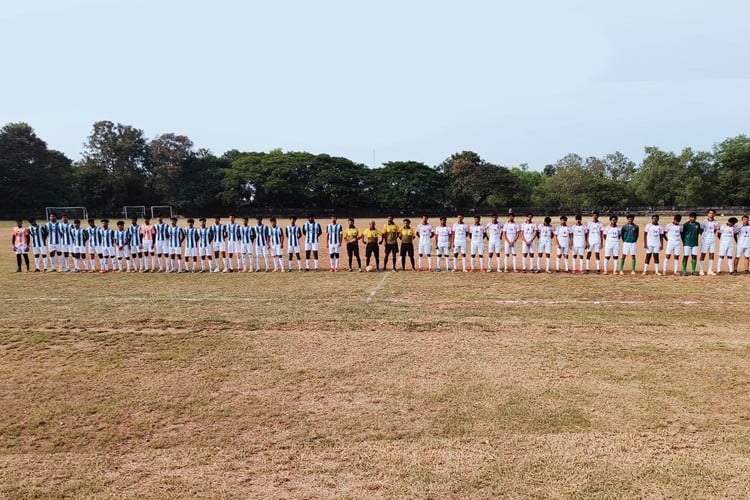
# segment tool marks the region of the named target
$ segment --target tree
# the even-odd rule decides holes
[[[507,168],[487,163],[476,153],[469,151],[463,152],[454,154],[439,165],[438,169],[444,173],[447,185],[446,190],[447,200],[456,207],[470,205],[474,211],[481,206],[491,197],[500,200],[510,196],[515,180]]]
[[[740,135],[725,140],[714,147],[714,154],[718,164],[716,180],[723,196],[722,204],[735,205],[745,205],[750,204],[750,138],[744,135]],[[714,179],[704,179],[708,182]]]
[[[193,143],[188,137],[171,133],[165,133],[148,143],[148,165],[149,175],[147,184],[151,188],[158,203],[170,205],[180,208],[191,203],[191,199],[180,196],[186,185],[196,181],[195,176],[185,176],[185,170],[188,165],[195,157],[193,149]]]
[[[395,161],[386,163],[380,168],[374,169],[369,172],[370,181],[369,191],[377,207],[385,210],[394,209],[400,211],[404,211],[411,207],[424,208],[434,208],[442,205],[443,200],[441,195],[444,190],[444,177],[439,171],[420,162],[412,161]]]

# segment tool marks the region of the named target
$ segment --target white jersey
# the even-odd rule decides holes
[[[717,232],[720,226],[719,222],[715,220],[711,221],[707,219],[701,223],[702,233],[702,237],[703,241],[707,242],[711,242],[715,241],[716,237],[715,233]]]
[[[509,222],[504,225],[503,229],[505,233],[507,241],[514,241],[521,229],[517,223],[513,222]]]
[[[554,234],[554,227],[550,225],[545,225],[543,224],[538,226],[538,234],[540,242],[546,242],[551,241]]]
[[[601,243],[601,237],[604,227],[602,223],[597,221],[598,222],[588,222],[587,228],[588,232],[588,241],[590,245],[598,244]]]
[[[578,248],[582,248],[586,246],[586,237],[588,230],[587,226],[577,224],[572,226],[573,242],[573,246]]]
[[[555,230],[555,235],[557,238],[560,247],[565,247],[569,246],[570,237],[572,233],[572,227],[565,225],[559,225]]]
[[[610,244],[616,243],[619,241],[621,230],[620,226],[613,226],[609,225],[604,228],[604,234],[606,237],[607,244],[612,245]]]
[[[719,231],[720,237],[720,241],[725,244],[734,241],[734,235],[738,233],[738,228],[735,226],[730,226],[725,224],[720,227]]]
[[[428,241],[432,236],[434,232],[434,229],[432,225],[428,223],[429,224],[419,224],[416,229],[418,235],[420,240],[420,243]]]
[[[464,223],[454,223],[452,230],[454,234],[454,245],[457,244],[461,245],[466,243],[467,234],[469,230],[468,225]]]
[[[738,232],[738,246],[742,248],[750,248],[750,225],[744,226],[744,225],[739,227]]]
[[[684,227],[680,224],[670,223],[665,227],[665,232],[667,236],[667,241],[671,243],[676,243],[681,241],[681,235]]]
[[[661,243],[661,238],[664,233],[664,228],[659,224],[654,224],[648,223],[645,228],[646,238],[646,242],[647,246],[652,247],[660,247]]]
[[[496,242],[500,241],[502,233],[503,227],[502,223],[496,222],[498,223],[491,223],[487,225],[486,229],[486,233],[490,241]]]
[[[521,228],[523,235],[524,240],[528,241],[532,241],[536,236],[537,229],[538,227],[536,223],[528,223],[524,222],[526,223],[521,224]]]
[[[450,236],[452,232],[451,228],[447,226],[437,226],[434,231],[437,236],[437,243],[438,247],[442,248],[446,248],[450,246]]]
[[[485,226],[480,224],[478,225],[472,225],[469,229],[471,238],[473,243],[482,242],[485,234]]]

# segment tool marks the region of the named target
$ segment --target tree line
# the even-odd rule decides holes
[[[618,208],[633,206],[750,206],[750,138],[742,134],[715,144],[711,151],[695,151],[688,147],[677,153],[646,146],[644,158],[639,165],[617,151],[599,158],[569,154],[536,172],[526,165],[506,166],[495,164],[470,151],[457,152],[433,167],[417,161],[390,161],[375,169],[342,157],[304,152],[244,152],[232,149],[218,157],[206,149],[198,148],[184,135],[166,133],[150,139],[137,127],[106,121],[95,122],[82,150],[81,159],[74,162],[59,151],[51,150],[27,123],[9,123],[0,130],[0,210],[38,209],[47,206],[83,206],[100,213],[116,214],[126,205],[171,205],[180,213],[225,213],[229,211],[270,211],[276,208],[315,210],[348,209],[386,211],[473,209],[535,206],[549,209]]]

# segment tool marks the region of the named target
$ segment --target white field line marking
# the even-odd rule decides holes
[[[376,285],[370,290],[366,299],[366,302],[370,302],[375,296],[377,293],[382,287],[386,278],[389,274],[385,273],[377,285]]]

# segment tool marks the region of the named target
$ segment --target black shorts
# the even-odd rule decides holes
[[[377,259],[379,255],[379,247],[378,243],[367,243],[366,246],[366,257],[370,258],[369,257],[374,254],[375,258]]]
[[[386,243],[385,246],[385,254],[387,255],[392,252],[395,256],[398,252],[398,244],[396,243],[391,243],[393,244]]]
[[[347,243],[346,246],[347,251],[347,255],[350,257],[355,256],[359,257],[359,247],[358,243]]]
[[[405,256],[409,256],[413,257],[414,255],[414,247],[413,243],[402,243],[400,251],[400,255],[403,257]]]

